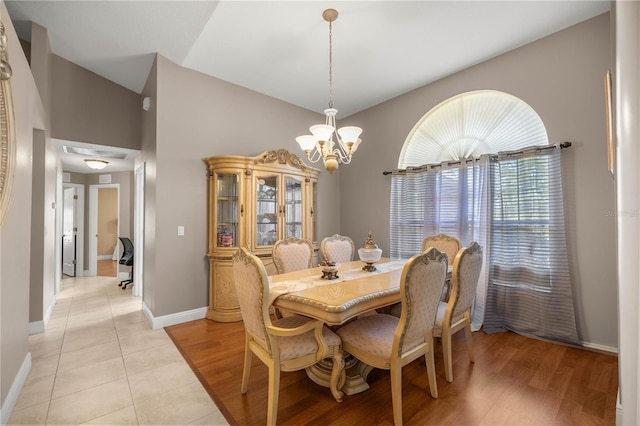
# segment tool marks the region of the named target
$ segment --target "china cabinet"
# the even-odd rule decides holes
[[[248,157],[227,155],[205,158],[208,180],[208,247],[207,256],[209,260],[209,305],[206,318],[222,322],[229,322],[241,320],[233,279],[231,257],[238,247],[246,247],[263,262],[269,275],[275,274],[276,270],[272,260],[272,246],[277,240],[294,236],[312,241],[316,257],[313,264],[317,264],[317,237],[315,207],[317,196],[317,185],[319,170],[306,165],[296,156],[283,149],[265,152],[255,157]]]

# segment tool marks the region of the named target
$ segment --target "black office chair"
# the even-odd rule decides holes
[[[134,260],[133,262],[134,249],[133,245],[130,239],[126,237],[118,237],[124,246],[124,250],[119,260],[119,264],[129,266],[131,266],[130,275],[129,279],[121,281],[119,285],[124,290],[128,285],[133,283],[133,276]]]

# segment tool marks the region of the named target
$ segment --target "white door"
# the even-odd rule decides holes
[[[76,188],[64,188],[63,213],[63,234],[62,257],[62,273],[72,277],[76,277],[76,264],[77,266],[76,249],[77,232],[76,219],[77,199]]]

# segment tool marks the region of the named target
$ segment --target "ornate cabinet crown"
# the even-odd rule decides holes
[[[228,155],[205,158],[208,180],[208,247],[207,256],[209,260],[209,305],[206,318],[222,322],[240,321],[241,317],[233,280],[231,257],[238,247],[246,247],[263,261],[269,275],[277,273],[272,261],[272,245],[278,240],[293,236],[311,240],[317,253],[317,237],[315,213],[316,194],[319,171],[306,165],[296,156],[283,149],[265,152],[255,157],[232,156]]]

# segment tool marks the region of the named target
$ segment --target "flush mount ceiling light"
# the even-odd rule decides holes
[[[307,155],[308,160],[314,163],[322,158],[326,170],[332,173],[337,169],[340,163],[349,164],[354,153],[361,142],[359,136],[362,132],[361,127],[349,126],[338,129],[336,134],[336,119],[337,109],[333,108],[332,81],[332,22],[338,18],[338,12],[333,9],[328,9],[323,12],[323,17],[329,24],[329,108],[324,111],[326,116],[325,123],[316,125],[310,127],[311,135],[298,136],[296,140],[302,149]]]
[[[97,159],[86,159],[84,160],[88,167],[98,170],[103,169],[108,165],[108,161]]]

